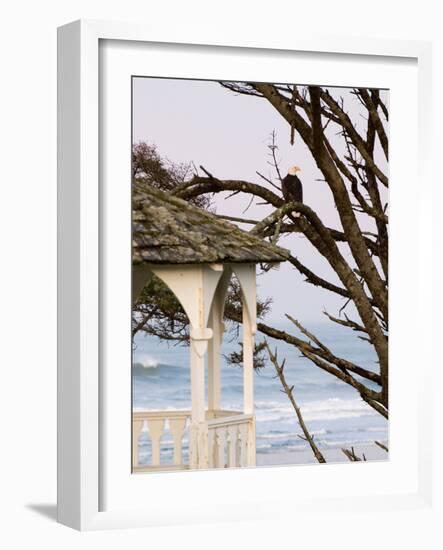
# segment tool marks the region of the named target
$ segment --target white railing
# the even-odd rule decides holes
[[[148,469],[160,469],[164,464],[161,454],[161,439],[168,429],[172,437],[173,449],[173,464],[168,464],[168,468],[175,469],[183,469],[187,467],[183,455],[183,442],[187,426],[189,422],[191,415],[190,411],[141,411],[133,413],[133,432],[132,436],[133,444],[133,471],[142,471]],[[151,445],[151,459],[149,464],[140,464],[140,439],[145,431],[147,432]]]
[[[255,419],[254,415],[237,414],[233,416],[227,416],[213,419],[208,421],[208,444],[209,466],[211,468],[242,467],[255,465]]]
[[[132,455],[133,459],[133,471],[137,472],[161,470],[189,469],[189,452],[187,442],[191,415],[191,411],[138,411],[133,413],[132,426],[133,432],[132,436],[133,446]],[[236,411],[217,410],[207,412],[206,417],[208,428],[208,446],[210,467],[240,466],[247,462],[247,456],[243,456],[251,430],[250,426],[244,435],[245,426],[250,424],[252,415],[244,415]],[[147,463],[140,463],[142,442],[146,435],[150,444],[150,452]],[[238,441],[231,446],[239,449],[235,453],[235,459],[229,458],[234,451],[229,450],[230,441],[235,439],[236,432]],[[167,446],[164,441],[169,431],[172,441],[172,463],[171,460],[171,445]],[[216,460],[210,460],[214,456],[215,446],[219,440]],[[227,449],[227,455],[222,459],[222,447]]]

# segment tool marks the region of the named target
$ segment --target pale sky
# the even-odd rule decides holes
[[[241,179],[266,185],[256,174],[256,170],[273,178],[274,172],[267,163],[269,136],[272,131],[276,132],[281,171],[284,176],[290,166],[297,165],[303,170],[298,174],[303,184],[304,202],[316,211],[326,225],[336,228],[341,228],[329,188],[326,183],[317,180],[321,175],[301,138],[296,133],[294,147],[289,143],[289,125],[266,100],[249,96],[236,95],[215,82],[150,78],[138,77],[133,80],[133,142],[144,141],[156,145],[160,154],[176,163],[193,161],[196,166],[202,165],[215,176],[221,179]],[[343,300],[329,292],[304,282],[302,275],[287,262],[258,279],[258,291],[261,296],[273,296],[273,307],[266,320],[273,323],[285,322],[284,313],[288,313],[303,323],[313,323],[326,320],[322,312],[325,308],[334,315],[343,304]],[[334,283],[339,282],[327,263],[302,235],[292,235],[280,239],[280,245],[291,250],[298,259],[316,273]],[[270,211],[269,207],[257,205],[258,200],[243,214],[250,200],[248,196],[240,194],[225,201],[221,196],[217,196],[216,207],[217,213],[261,219]],[[335,96],[343,96],[349,114],[362,132],[366,121],[361,117],[360,102],[345,89],[335,88],[330,91]],[[330,135],[333,144],[338,139]],[[352,313],[352,308],[345,311]]]

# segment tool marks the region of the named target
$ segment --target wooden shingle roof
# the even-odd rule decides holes
[[[181,199],[151,187],[135,184],[133,192],[133,220],[132,247],[133,264],[149,263],[160,264],[240,263],[284,262],[290,253],[286,250],[273,245],[204,210],[192,205]]]

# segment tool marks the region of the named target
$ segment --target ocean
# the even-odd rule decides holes
[[[295,398],[300,407],[305,421],[320,449],[334,449],[346,446],[373,445],[375,440],[387,442],[388,436],[388,422],[365,403],[355,390],[300,356],[296,348],[281,342],[268,339],[272,347],[277,346],[280,360],[286,358],[285,374],[288,384],[293,385]],[[188,347],[169,345],[156,338],[138,334],[135,340],[133,356],[133,410],[156,409],[190,409],[191,401]],[[254,386],[257,446],[257,463],[262,457],[267,464],[279,463],[278,454],[307,450],[307,443],[299,437],[302,433],[293,409],[281,386],[273,365],[269,363],[254,374]],[[343,327],[323,323],[307,327],[335,353],[371,370],[376,369],[376,357],[371,346],[357,337],[357,334]],[[242,368],[227,365],[226,360],[222,357],[222,409],[242,410]],[[146,435],[140,442],[140,459],[141,465],[149,460],[150,444]],[[162,452],[168,462],[172,457],[172,439],[166,435],[162,441]],[[237,347],[236,342],[230,342],[228,332],[221,352],[225,355]],[[294,334],[297,329],[292,325],[278,326]],[[187,453],[186,439],[183,453]]]

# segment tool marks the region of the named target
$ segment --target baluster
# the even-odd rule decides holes
[[[226,463],[225,460],[225,455],[226,433],[226,427],[220,427],[216,429],[217,445],[217,462],[216,467],[220,468],[224,468]]]
[[[247,450],[247,466],[256,466],[256,440],[255,421],[255,417],[253,417],[249,420],[248,425]]]
[[[133,426],[132,441],[132,457],[133,469],[137,468],[139,464],[139,440],[140,434],[143,426],[144,420],[134,420],[132,426]]]
[[[236,461],[237,442],[238,434],[238,425],[232,425],[228,427],[229,439],[229,452],[228,463],[231,468],[237,466]]]
[[[152,460],[151,462],[154,467],[160,465],[160,440],[163,433],[165,423],[165,419],[151,419],[147,421],[147,422],[152,445]]]
[[[206,422],[200,422],[198,428],[198,468],[208,468],[208,426]]]
[[[182,418],[173,418],[169,419],[169,426],[171,434],[173,438],[174,450],[174,465],[180,465],[183,463],[182,452],[182,444],[184,431],[186,423],[186,418]]]
[[[214,468],[216,463],[216,453],[215,455],[216,447],[215,443],[216,441],[215,434],[215,430],[213,429],[209,429],[208,434],[208,438],[209,460],[209,468]]]
[[[240,452],[239,463],[241,467],[247,466],[247,452],[248,430],[248,423],[243,423],[239,426],[240,440]]]

